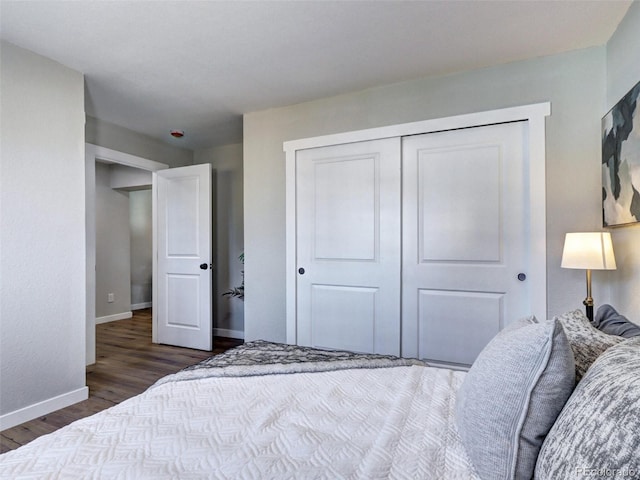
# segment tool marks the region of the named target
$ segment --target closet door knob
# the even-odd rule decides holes
[[[305,269],[301,267],[301,268],[298,269],[298,273],[301,275],[303,275],[305,273]]]
[[[524,281],[526,278],[526,274],[524,273],[520,273],[517,275],[517,279],[520,281]]]
[[[208,264],[207,263],[204,263],[200,264],[200,269],[205,270],[207,270],[208,266]]]

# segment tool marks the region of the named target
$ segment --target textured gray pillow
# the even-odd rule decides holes
[[[632,338],[640,335],[640,326],[630,321],[624,316],[618,313],[611,305],[605,304],[599,307],[592,323],[594,327],[607,334],[619,336],[626,338]]]
[[[535,477],[541,480],[596,478],[640,478],[640,337],[636,337],[610,348],[595,361],[566,404],[543,443],[536,466]]]
[[[602,332],[593,326],[585,315],[581,310],[575,310],[556,317],[561,322],[572,349],[575,361],[575,370],[576,382],[579,382],[593,362],[606,350],[612,346],[624,340],[622,337],[613,336]]]
[[[574,362],[570,346],[559,320],[553,320],[502,330],[482,351],[467,374],[457,396],[455,414],[459,434],[466,451],[480,477],[484,479],[528,479],[532,477],[539,448],[574,386]]]

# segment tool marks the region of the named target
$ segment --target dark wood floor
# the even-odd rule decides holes
[[[87,367],[87,385],[89,389],[89,399],[4,431],[0,432],[0,453],[12,450],[40,436],[54,431],[76,420],[101,411],[142,392],[158,379],[210,356],[212,352],[207,352],[151,343],[151,309],[135,311],[132,319],[116,321],[97,325],[96,332],[96,364]],[[214,353],[220,353],[234,346],[241,344],[242,340],[214,337]]]

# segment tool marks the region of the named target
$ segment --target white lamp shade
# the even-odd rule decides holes
[[[566,268],[599,270],[612,270],[616,269],[616,265],[610,232],[581,232],[579,233],[567,233],[565,239],[561,267]]]

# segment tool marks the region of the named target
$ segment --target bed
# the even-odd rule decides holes
[[[576,395],[593,399],[596,395],[589,390],[591,367],[576,388],[572,345],[559,319],[540,323],[528,318],[503,331],[491,342],[468,373],[429,366],[418,360],[385,356],[326,351],[262,341],[250,342],[159,380],[144,393],[0,456],[0,479],[38,478],[129,479],[436,479],[525,478],[553,478],[578,478],[575,464],[563,465],[571,455],[571,444],[557,439],[574,435],[575,420],[565,407]],[[632,470],[640,445],[637,432],[640,384],[621,400],[629,406],[629,436],[622,439],[627,457],[602,457],[602,467]],[[569,357],[562,367],[567,392],[559,402],[536,398],[538,385],[557,381],[549,363],[560,364]],[[624,347],[622,357],[632,359],[628,372],[637,378],[639,338],[623,341],[613,337],[610,344],[595,356]],[[510,370],[526,371],[531,363],[538,375],[533,388],[504,384],[503,374],[530,380],[534,374],[514,375]],[[529,356],[516,362],[504,356],[506,352],[535,351],[539,358],[541,344],[545,353],[544,369]],[[540,421],[540,403],[558,403],[550,421]],[[537,433],[541,424],[544,431],[532,453],[526,447],[532,432]],[[501,432],[502,419],[496,419],[496,409],[512,419]],[[505,402],[518,404],[514,412],[505,414]],[[521,344],[539,338],[539,345],[531,349]],[[619,374],[620,354],[613,361]],[[495,409],[481,406],[493,401]],[[508,446],[502,450],[486,443]],[[496,368],[495,361],[507,362]],[[553,434],[557,423],[561,432]]]

